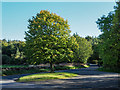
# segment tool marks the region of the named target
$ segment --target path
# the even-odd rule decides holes
[[[14,79],[17,79],[18,77],[27,75],[28,74],[20,75],[15,75],[3,77],[2,83],[0,83],[1,86],[2,84],[2,88],[117,88],[119,87],[118,83],[119,85],[118,78],[119,80],[118,73],[112,73],[96,71],[95,69],[99,68],[96,66],[92,66],[89,68],[76,69],[72,70],[66,70],[56,71],[59,72],[69,72],[78,73],[79,75],[79,76],[68,79],[53,80],[41,81],[37,82],[19,83],[14,81]]]

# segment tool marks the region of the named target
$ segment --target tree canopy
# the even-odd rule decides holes
[[[109,13],[108,16],[102,16],[102,17],[98,19],[97,23],[99,28],[103,33],[99,36],[102,41],[99,46],[100,48],[99,47],[100,53],[100,57],[102,58],[104,67],[108,67],[115,68],[119,66],[120,66],[120,2],[115,3],[118,4],[115,7],[115,11]]]
[[[2,47],[1,46],[2,52],[2,64],[21,64],[26,63],[24,60],[25,56],[24,58],[24,52],[25,42],[24,41],[14,40],[8,40],[8,41],[4,39],[2,40],[0,40],[1,45]]]
[[[99,44],[101,40],[97,37],[86,36],[85,39],[87,39],[87,41],[89,41],[91,43],[92,47],[93,53],[89,59],[88,60],[89,63],[95,63],[93,64],[97,63],[96,64],[100,61],[101,61],[100,57],[99,56]]]
[[[70,55],[71,57],[72,55],[72,51],[67,45],[69,35],[71,31],[70,30],[68,23],[68,21],[63,19],[63,18],[59,16],[54,13],[50,13],[50,12],[46,10],[42,10],[34,17],[33,15],[32,19],[30,19],[28,20],[29,24],[28,27],[29,31],[25,32],[26,36],[25,38],[26,40],[26,55],[31,63],[32,64],[38,64],[42,62],[50,62],[51,72],[55,71],[53,69],[53,64],[63,59],[66,60],[64,59],[68,60]]]
[[[76,51],[75,49],[75,56],[77,57],[74,57],[75,61],[73,62],[87,63],[88,58],[93,54],[92,45],[91,43],[84,38],[80,37],[77,33],[75,34],[74,32],[73,36],[75,37],[78,44],[78,47]]]

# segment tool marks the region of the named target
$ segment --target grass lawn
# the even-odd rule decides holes
[[[78,76],[78,74],[71,73],[61,72],[58,72],[54,73],[49,73],[35,74],[21,77],[17,80],[17,82],[21,82],[34,81],[40,81],[52,79],[66,79],[72,77]]]

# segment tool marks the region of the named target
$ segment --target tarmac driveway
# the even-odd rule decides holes
[[[69,72],[78,73],[79,75],[79,76],[67,79],[51,80],[42,81],[36,82],[26,82],[28,83],[23,82],[19,83],[14,81],[16,79],[22,76],[28,75],[29,74],[15,75],[7,76],[3,76],[1,82],[0,80],[0,85],[2,85],[2,88],[117,88],[115,89],[119,88],[119,84],[120,84],[119,80],[118,73],[103,72],[97,71],[95,70],[99,67],[92,65],[94,66],[88,67],[90,68],[85,68],[70,70],[65,70],[55,71],[58,72]]]

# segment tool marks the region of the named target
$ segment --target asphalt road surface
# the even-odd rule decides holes
[[[91,67],[87,68],[76,69],[72,70],[65,70],[55,71],[58,72],[70,72],[79,74],[79,76],[70,78],[69,79],[49,80],[44,81],[30,82],[26,82],[28,83],[23,82],[19,83],[14,80],[18,78],[19,78],[19,77],[28,75],[30,74],[15,75],[7,76],[3,76],[0,80],[0,84],[2,88],[113,88],[120,89],[119,86],[120,88],[119,75],[118,73],[114,73],[106,72],[96,71],[97,67],[98,68],[96,65],[91,65]]]

